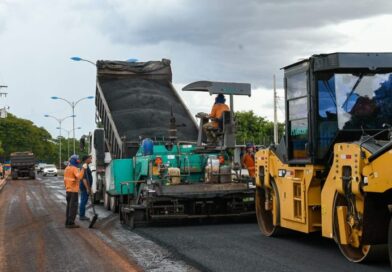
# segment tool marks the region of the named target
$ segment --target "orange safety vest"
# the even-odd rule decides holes
[[[251,155],[247,153],[246,153],[243,158],[243,163],[246,167],[249,173],[250,178],[251,177],[255,177],[255,164],[254,157]]]
[[[211,111],[210,116],[212,118],[220,119],[222,116],[224,111],[230,111],[229,107],[225,104],[219,103],[215,104],[214,104]],[[212,122],[215,128],[218,128],[219,124],[218,122],[214,121]]]
[[[64,184],[67,192],[79,192],[79,183],[81,179],[82,179],[84,175],[84,171],[80,171],[77,167],[70,165],[65,168],[64,175]]]

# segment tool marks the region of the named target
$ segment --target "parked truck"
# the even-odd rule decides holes
[[[10,157],[11,161],[11,173],[12,179],[17,179],[21,177],[28,177],[32,179],[35,179],[35,157],[33,153],[31,152],[13,152],[15,153],[11,153]]]
[[[138,223],[147,223],[154,220],[232,216],[254,215],[254,190],[247,180],[243,180],[233,172],[232,159],[229,149],[235,147],[233,112],[228,112],[225,116],[220,133],[220,144],[213,146],[206,146],[203,142],[205,137],[202,126],[198,127],[194,119],[171,83],[172,79],[170,60],[135,63],[107,61],[97,61],[96,116],[97,125],[104,128],[96,129],[92,136],[92,152],[96,156],[95,182],[107,208],[116,211],[120,208],[122,221],[133,226]],[[214,83],[205,81],[190,84],[186,90],[210,91],[211,94],[226,93],[230,96],[238,94],[250,95],[250,84]],[[207,118],[201,117],[201,125]]]
[[[279,144],[259,151],[256,155],[256,212],[261,232],[267,236],[276,236],[283,227],[305,233],[318,232],[323,236],[334,240],[342,253],[349,261],[356,262],[365,261],[384,244],[389,243],[390,258],[392,261],[392,221],[391,217],[392,197],[392,152],[391,129],[392,113],[391,109],[392,97],[392,53],[335,53],[316,55],[284,67],[286,111],[286,135]]]

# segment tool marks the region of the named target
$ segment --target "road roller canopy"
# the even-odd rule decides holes
[[[288,66],[284,67],[286,111],[286,158],[292,163],[310,163],[325,162],[331,153],[334,143],[341,142],[358,141],[365,134],[371,135],[383,129],[385,123],[392,123],[392,53],[334,53],[328,54],[316,55]],[[387,133],[380,136],[387,139]]]

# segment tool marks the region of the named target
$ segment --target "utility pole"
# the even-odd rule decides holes
[[[274,104],[274,143],[277,144],[278,144],[278,129],[277,112],[277,101],[276,84],[276,78],[274,74],[273,76],[273,86]]]
[[[0,97],[4,97],[2,96],[6,97],[8,93],[4,92],[0,92]],[[8,88],[8,86],[4,85],[0,85],[0,89],[3,88]]]
[[[7,108],[5,105],[3,109],[2,107],[0,110],[0,118],[6,118],[7,116]],[[6,92],[0,92],[0,98],[2,97],[6,97],[8,93]],[[6,88],[9,86],[4,85],[0,85],[0,89],[2,88]]]

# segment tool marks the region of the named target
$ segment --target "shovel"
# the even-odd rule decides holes
[[[93,217],[90,223],[89,228],[93,228],[93,227],[96,222],[98,218],[98,214],[96,214],[95,207],[94,208],[94,203],[92,195],[90,195],[90,199],[93,211],[94,216]]]

